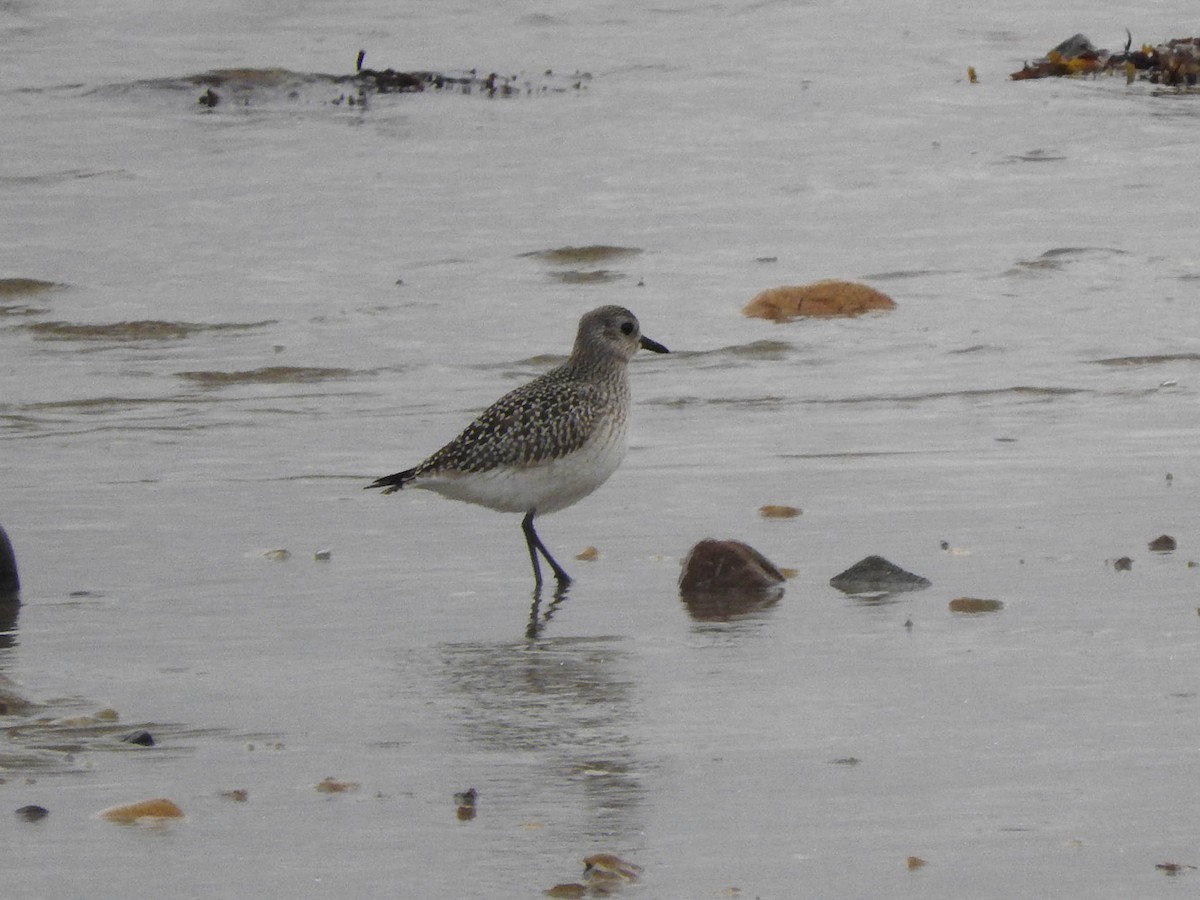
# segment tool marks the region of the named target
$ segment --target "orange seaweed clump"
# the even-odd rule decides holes
[[[860,283],[830,279],[797,286],[785,286],[764,290],[754,297],[742,310],[744,315],[784,323],[798,316],[819,317],[842,316],[857,316],[869,311],[894,309],[896,304],[890,297],[875,289]]]

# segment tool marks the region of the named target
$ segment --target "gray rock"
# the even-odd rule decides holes
[[[928,579],[902,569],[881,556],[873,555],[865,558],[830,580],[831,586],[848,594],[890,593],[925,589],[932,584]]]

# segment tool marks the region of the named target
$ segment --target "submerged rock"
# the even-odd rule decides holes
[[[53,282],[45,281],[38,279],[15,277],[11,278],[0,278],[0,297],[5,297],[35,294],[63,287],[63,285]]]
[[[644,252],[639,248],[611,245],[586,245],[584,246],[567,246],[523,253],[518,256],[540,259],[545,262],[557,265],[595,264],[604,261],[637,255]]]
[[[755,549],[740,541],[705,539],[696,544],[685,559],[679,585],[681,597],[693,618],[704,621],[722,621],[774,605],[782,595],[785,577],[779,569]]]
[[[856,316],[869,311],[894,309],[896,304],[890,297],[875,289],[860,283],[836,280],[824,280],[804,285],[777,287],[760,292],[741,310],[745,316],[762,318],[777,322],[784,322],[800,316],[811,317]]]
[[[588,889],[586,885],[572,882],[573,883],[563,883],[557,884],[542,892],[545,896],[562,900],[576,900],[587,895]]]
[[[878,555],[872,555],[867,557],[830,579],[831,586],[848,594],[889,593],[924,589],[932,585],[928,579],[905,570]]]
[[[154,747],[155,741],[151,733],[144,729],[139,729],[123,735],[120,739],[121,742],[146,747]]]

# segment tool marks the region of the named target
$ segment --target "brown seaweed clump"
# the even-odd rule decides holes
[[[895,309],[896,304],[891,298],[879,291],[864,284],[830,279],[797,286],[785,286],[764,290],[754,297],[742,310],[744,315],[778,322],[785,322],[797,317],[818,317],[857,316],[870,311]]]
[[[1123,51],[1115,53],[1095,47],[1084,34],[1076,34],[1060,43],[1042,58],[1024,64],[1022,68],[1010,75],[1010,79],[1017,80],[1123,73],[1128,84],[1139,79],[1166,86],[1179,87],[1196,86],[1200,79],[1200,37],[1178,38],[1156,45],[1144,44],[1137,50],[1132,50],[1132,36],[1127,32],[1128,38]]]

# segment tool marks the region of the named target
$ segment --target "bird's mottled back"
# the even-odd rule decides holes
[[[623,436],[630,399],[626,374],[628,361],[642,344],[639,323],[630,311],[620,306],[603,306],[585,315],[580,321],[572,353],[565,363],[496,401],[452,441],[414,469],[413,476],[447,472],[478,473],[505,466],[527,466],[560,458],[581,449],[600,427]]]
[[[628,390],[623,366],[613,372],[607,381],[580,380],[567,363],[507,394],[487,409],[456,438],[417,467],[414,476],[449,470],[467,473],[484,472],[498,467],[531,465],[565,456],[581,448],[593,433],[604,415],[625,417],[628,403]]]

